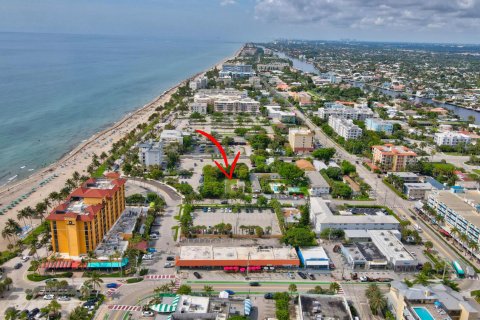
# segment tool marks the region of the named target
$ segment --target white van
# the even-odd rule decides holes
[[[422,228],[417,224],[415,224],[414,227],[415,230],[420,233],[421,231],[422,233]]]

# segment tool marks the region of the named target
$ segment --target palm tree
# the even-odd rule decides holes
[[[72,179],[75,183],[76,186],[78,186],[78,184],[80,181],[81,177],[79,173],[80,172],[75,171],[72,175]]]
[[[60,194],[58,192],[54,191],[52,192],[48,195],[48,199],[52,202],[56,204],[57,203],[61,200]]]
[[[330,291],[332,291],[335,295],[340,289],[340,285],[336,282],[332,282],[329,287]]]
[[[377,315],[387,307],[387,301],[386,299],[380,291],[376,291],[369,299],[370,309],[374,315]]]
[[[8,228],[6,227],[8,226],[5,226],[1,233],[3,239],[7,239],[10,244],[12,244],[11,239],[13,235],[12,231]]]
[[[154,289],[154,292],[158,294],[162,293],[171,292],[172,287],[168,284],[163,284],[163,285]]]
[[[458,228],[457,227],[453,227],[450,232],[454,237],[459,235],[460,232]]]
[[[6,309],[5,314],[5,320],[15,320],[19,311],[14,307],[10,307]]]
[[[7,287],[7,291],[11,290],[10,289],[10,284],[11,286],[13,282],[12,278],[8,277],[7,277],[3,280],[3,284]]]
[[[208,285],[204,285],[203,290],[209,297],[214,290],[213,287]]]
[[[89,276],[89,278],[91,278],[84,282],[92,285],[93,289],[95,290],[97,286],[100,286],[103,282],[103,280],[100,275],[101,274],[96,271],[92,271]],[[98,297],[98,291],[97,289],[96,294]]]
[[[288,292],[289,291],[291,295],[295,292],[297,292],[297,286],[293,283],[291,283],[288,288]]]
[[[378,285],[374,283],[368,286],[365,292],[365,296],[368,298],[369,298],[375,294],[375,293],[379,291]]]
[[[47,307],[49,311],[48,316],[48,318],[49,320],[52,314],[52,317],[55,317],[61,309],[63,307],[56,301],[58,300],[52,300],[48,306]]]
[[[36,212],[39,217],[40,215],[42,222],[45,217],[45,214],[47,210],[47,204],[44,202],[40,202],[36,204],[35,209]]]
[[[465,233],[461,233],[459,237],[459,241],[460,240],[463,247],[466,247],[466,244],[468,240],[469,240],[467,235]]]
[[[429,284],[430,284],[430,278],[425,274],[421,272],[417,274],[416,273],[414,282],[421,285],[426,286]]]
[[[473,257],[473,253],[477,251],[479,247],[477,242],[472,240],[468,241],[467,245],[470,250],[471,256],[472,257]]]
[[[25,220],[27,217],[28,213],[25,209],[24,207],[23,209],[22,209],[18,212],[17,217],[18,220],[23,222],[24,226],[25,228],[26,226],[26,220]]]
[[[428,252],[433,248],[433,243],[430,241],[426,241],[424,244],[425,247]]]
[[[80,289],[80,294],[85,298],[89,296],[92,289],[92,286],[90,284],[86,283],[84,283]]]

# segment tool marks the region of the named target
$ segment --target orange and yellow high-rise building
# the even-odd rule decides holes
[[[120,216],[125,208],[125,179],[121,179],[118,174],[108,174],[106,177],[97,179],[93,178],[88,180],[70,194],[66,201],[55,208],[47,218],[50,223],[53,251],[60,254],[65,257],[75,258],[86,254],[90,251],[94,251],[95,249]]]

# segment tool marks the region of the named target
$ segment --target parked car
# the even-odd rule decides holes
[[[144,255],[143,255],[142,259],[145,260],[153,260],[153,255],[151,254],[146,254]]]
[[[260,285],[260,283],[258,282],[250,282],[249,285],[255,287],[261,286]]]
[[[309,273],[308,272],[308,276],[311,280],[315,280],[316,279],[314,275],[315,274]]]
[[[223,200],[222,199],[221,204],[228,204],[228,200]]]
[[[150,239],[154,240],[158,240],[159,238],[160,237],[156,234],[150,234]]]
[[[44,295],[43,298],[45,300],[51,300],[55,299],[55,295],[51,294],[46,294],[48,295]]]
[[[19,269],[24,265],[22,263],[18,263],[14,265],[14,269]]]
[[[25,262],[29,260],[30,258],[30,256],[23,256],[21,259]]]
[[[28,314],[28,318],[34,318],[40,311],[40,309],[39,308],[35,308],[31,310]]]
[[[167,262],[164,264],[164,268],[170,268],[174,267],[174,264],[171,262]]]
[[[149,310],[146,310],[142,311],[142,316],[145,317],[152,317],[154,316],[154,312]]]
[[[368,277],[366,276],[360,276],[359,278],[361,282],[368,282]]]
[[[228,290],[223,290],[226,292],[230,295],[235,295],[235,292],[231,290],[227,289]]]
[[[175,257],[173,256],[169,256],[165,259],[168,261],[174,261],[175,259]]]
[[[106,284],[106,287],[109,288],[117,288],[118,286],[118,284],[116,283],[110,283]]]
[[[273,299],[274,298],[274,294],[272,293],[266,293],[264,296],[265,299]]]
[[[152,253],[157,252],[156,248],[151,247],[147,249],[147,252]]]
[[[60,296],[58,299],[58,301],[70,301],[70,297],[66,296]]]
[[[294,279],[295,277],[295,276],[292,272],[288,272],[287,275],[290,279]]]
[[[193,274],[197,279],[201,279],[202,277],[198,272],[194,272]]]
[[[299,273],[298,271],[298,275],[303,279],[307,279],[307,275],[304,273],[300,271]]]

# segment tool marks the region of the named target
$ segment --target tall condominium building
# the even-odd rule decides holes
[[[382,146],[372,146],[373,159],[373,163],[379,166],[382,170],[395,172],[398,171],[405,171],[406,166],[416,161],[417,154],[408,148],[404,146],[396,146],[392,144],[386,144]]]
[[[289,63],[285,62],[270,62],[272,63],[264,64],[257,64],[257,70],[260,72],[270,71],[277,70],[282,70],[287,67],[287,68],[290,67]]]
[[[233,78],[237,78],[248,77],[255,75],[254,71],[253,70],[252,65],[238,64],[225,64],[222,66],[222,70],[218,73],[220,77],[229,76]]]
[[[441,132],[435,134],[434,140],[437,145],[440,146],[446,145],[447,146],[455,146],[459,144],[470,144],[471,140],[471,138],[467,135],[457,132]]]
[[[319,108],[317,113],[319,117],[323,119],[327,119],[331,116],[334,116],[340,118],[346,119],[359,120],[363,121],[369,118],[373,117],[374,113],[370,108],[363,106],[359,106],[354,108],[346,106],[343,104],[336,102],[328,102],[324,104],[324,108]]]
[[[328,122],[329,126],[340,136],[346,140],[353,139],[357,139],[361,137],[362,133],[362,129],[358,126],[354,124],[352,120],[349,119],[339,118],[335,116],[330,116]]]
[[[53,251],[65,257],[75,258],[94,250],[100,243],[105,235],[115,223],[125,208],[125,179],[121,179],[118,174],[112,174],[107,177],[97,179],[91,178],[70,194],[66,201],[55,208],[53,210],[47,218],[50,224]]]
[[[189,86],[191,90],[196,90],[203,89],[207,88],[208,82],[208,78],[204,76],[203,76],[196,78],[191,81],[190,80]]]
[[[290,146],[294,152],[308,152],[313,151],[314,147],[314,134],[311,130],[303,128],[294,128],[296,129],[290,128],[288,138]]]
[[[443,216],[446,227],[450,230],[456,228],[462,233],[466,234],[470,240],[479,243],[480,241],[480,192],[476,190],[466,190],[460,187],[452,187],[452,189],[433,192],[429,195],[427,203],[429,207],[435,210],[439,215]]]
[[[163,143],[159,142],[148,141],[143,143],[139,144],[139,157],[140,163],[147,167],[154,165],[161,165],[163,161],[164,157]]]
[[[379,132],[384,132],[387,134],[392,134],[393,130],[393,124],[392,122],[376,118],[369,118],[365,120],[366,129],[369,130]]]

